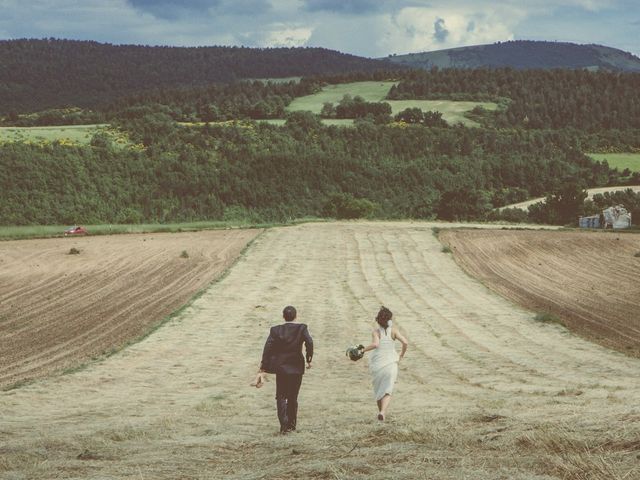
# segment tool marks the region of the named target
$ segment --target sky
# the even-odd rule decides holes
[[[322,47],[368,57],[376,57],[514,40],[542,40],[602,44],[640,55],[640,0],[528,0],[524,1],[506,0],[499,2],[478,0],[146,0],[0,0],[0,39],[33,38],[60,38],[88,40],[117,44],[192,46],[232,45],[255,47]]]

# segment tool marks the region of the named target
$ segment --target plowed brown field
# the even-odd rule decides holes
[[[634,256],[640,249],[640,236],[607,232],[567,232],[483,230],[448,230],[441,233],[441,240],[451,247],[456,259],[463,268],[490,288],[531,310],[556,315],[570,330],[610,348],[635,356],[640,357],[640,258]]]
[[[260,231],[256,230],[230,230],[172,234],[127,235],[0,242],[0,388],[22,381],[36,378],[77,365],[142,335],[152,326],[178,308],[231,264],[243,248]],[[71,247],[80,250],[80,254],[69,255]],[[183,251],[187,252],[188,258],[180,258]]]

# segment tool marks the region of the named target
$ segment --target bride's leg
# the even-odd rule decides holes
[[[383,416],[387,415],[386,414],[386,411],[390,403],[391,399],[391,395],[387,394],[380,400],[379,401],[379,409]]]

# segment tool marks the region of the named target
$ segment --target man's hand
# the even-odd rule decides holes
[[[307,369],[311,369],[312,365],[311,366],[311,362],[307,362],[306,367]]]

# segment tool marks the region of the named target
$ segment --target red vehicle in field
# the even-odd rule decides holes
[[[84,235],[88,234],[87,230],[83,227],[81,226],[72,226],[64,231],[64,236],[75,235]]]

